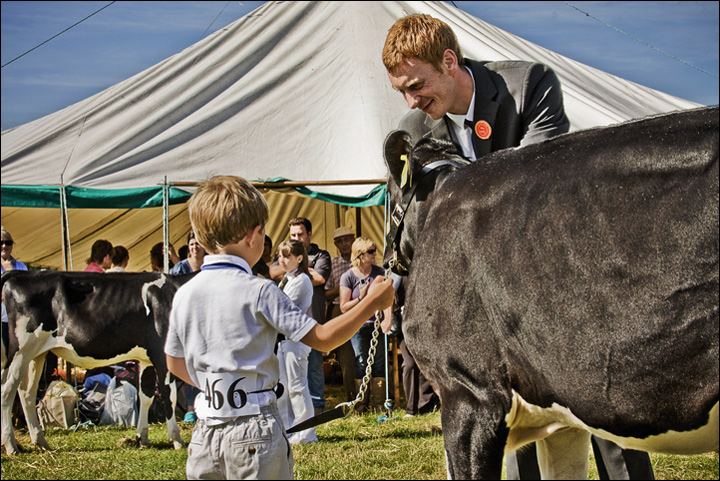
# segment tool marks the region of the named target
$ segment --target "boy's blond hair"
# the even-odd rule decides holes
[[[440,72],[444,53],[446,49],[452,50],[458,58],[459,63],[463,64],[463,56],[455,34],[450,26],[444,22],[429,15],[423,14],[414,14],[399,19],[389,30],[382,53],[383,62],[389,74],[394,74],[396,69],[405,59],[416,58],[432,65]]]
[[[359,237],[354,241],[352,245],[351,262],[352,266],[357,267],[360,265],[360,257],[369,250],[374,248],[377,249],[375,244],[372,240],[363,237]]]
[[[246,180],[237,176],[216,176],[202,183],[188,201],[188,211],[192,227],[198,241],[209,253],[216,253],[225,246],[236,243],[246,236],[250,230],[259,225],[264,226],[269,218],[269,207],[261,193]]]

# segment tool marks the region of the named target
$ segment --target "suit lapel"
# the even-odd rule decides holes
[[[486,154],[492,152],[493,131],[495,124],[496,118],[500,105],[494,101],[498,92],[487,71],[481,63],[476,62],[466,59],[466,64],[471,68],[475,82],[475,108],[473,116],[473,144],[477,159]]]

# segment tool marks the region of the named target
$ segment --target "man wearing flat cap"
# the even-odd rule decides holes
[[[340,254],[331,259],[332,265],[332,274],[325,286],[325,292],[327,304],[327,320],[333,318],[341,314],[339,303],[339,284],[342,274],[352,267],[351,260],[352,245],[355,239],[355,233],[349,228],[344,225],[335,230],[333,235],[334,243]],[[357,396],[355,382],[355,355],[351,343],[348,341],[335,350],[337,359],[340,364],[348,402],[352,400]]]

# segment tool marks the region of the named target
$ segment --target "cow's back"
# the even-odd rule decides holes
[[[8,355],[9,361],[17,350],[21,338],[38,330],[53,332],[58,345],[69,345],[80,356],[99,360],[130,351],[135,348],[147,349],[154,343],[162,344],[167,332],[167,312],[159,316],[158,309],[169,309],[177,284],[175,278],[153,273],[109,273],[30,271],[3,276],[3,285],[10,325],[12,332]]]
[[[705,109],[561,136],[541,144],[496,153],[456,172],[434,193],[434,203],[416,246],[408,298],[412,298],[404,325],[409,345],[421,365],[437,383],[460,371],[469,379],[505,390],[505,403],[512,388],[536,406],[563,405],[589,424],[621,435],[641,437],[656,433],[658,425],[683,431],[707,422],[707,413],[718,399],[718,109]]]

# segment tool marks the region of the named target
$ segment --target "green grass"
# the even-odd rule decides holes
[[[321,425],[316,430],[321,442],[293,447],[296,479],[447,479],[439,413],[404,419],[404,411],[399,410],[388,421],[378,422],[378,415],[353,416]],[[168,440],[164,424],[152,424],[150,428],[151,447],[143,449],[122,444],[123,438],[135,438],[134,429],[105,426],[77,430],[50,429],[45,434],[53,451],[43,451],[31,445],[26,429],[15,434],[24,451],[16,456],[1,455],[1,479],[185,479],[186,450],[175,451]],[[674,456],[651,454],[656,479],[718,479],[718,453],[695,456]],[[341,390],[340,386],[328,386],[328,409],[336,404]],[[180,422],[182,439],[189,441],[192,427]],[[589,479],[599,479],[591,453]]]

